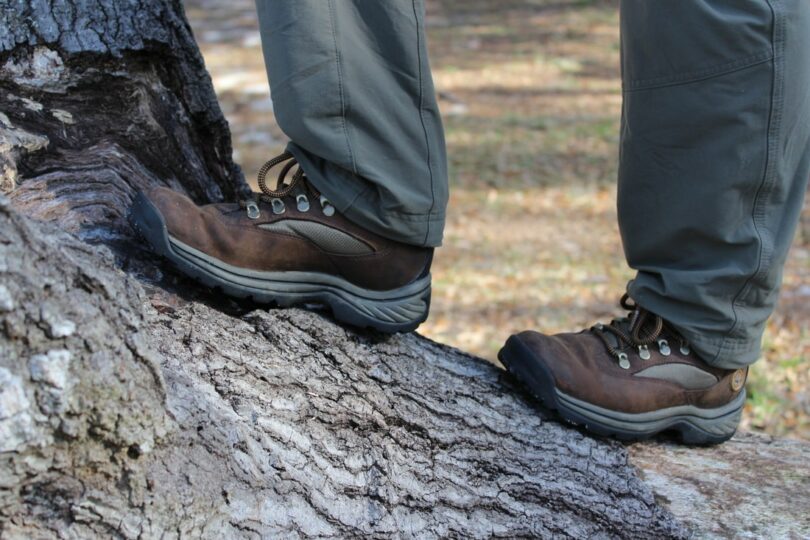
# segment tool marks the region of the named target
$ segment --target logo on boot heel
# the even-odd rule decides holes
[[[741,369],[737,369],[733,374],[731,380],[731,387],[734,392],[739,391],[742,387],[745,381],[745,370]]]

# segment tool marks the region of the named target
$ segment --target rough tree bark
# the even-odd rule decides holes
[[[199,202],[232,198],[247,188],[240,170],[232,161],[231,139],[202,60],[179,1],[147,0],[0,0],[0,91],[2,110],[0,123],[0,189],[13,192],[16,207],[30,215],[58,223],[63,228],[87,238],[112,238],[129,232],[122,213],[134,189],[159,182],[186,192]]]
[[[201,202],[235,197],[246,186],[230,155],[230,137],[178,0],[0,1],[0,180],[8,197],[0,197],[0,537],[5,538],[371,536],[437,537],[458,536],[687,537],[694,528],[707,534],[807,534],[808,446],[745,437],[719,449],[687,450],[657,443],[631,447],[655,491],[642,481],[622,444],[594,439],[553,421],[493,365],[412,334],[390,337],[342,328],[314,312],[250,310],[191,287],[139,248],[123,216],[135,189],[158,182],[185,191]],[[763,463],[779,463],[779,474],[759,475]],[[733,500],[737,513],[716,512]]]

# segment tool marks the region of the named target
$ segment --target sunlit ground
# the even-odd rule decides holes
[[[452,192],[444,247],[436,253],[432,316],[419,332],[494,361],[499,348],[509,333],[528,328],[558,331],[577,329],[618,315],[616,303],[632,273],[625,266],[617,227],[614,201],[620,104],[618,12],[614,1],[506,0],[428,0],[428,29],[435,81],[444,117],[451,167]],[[283,148],[286,139],[274,123],[252,0],[187,0],[187,9],[225,111],[231,123],[237,157],[251,179],[263,162]],[[768,327],[763,358],[754,368],[748,384],[749,400],[743,427],[810,440],[810,212],[807,212],[786,268],[782,301]]]

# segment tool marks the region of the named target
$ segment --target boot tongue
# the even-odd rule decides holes
[[[597,333],[606,343],[608,345],[618,350],[623,349],[626,345],[617,335],[612,332],[605,330],[608,326],[620,329],[626,333],[629,333],[630,323],[629,318],[622,318],[620,319],[613,319],[609,325],[598,324],[591,328],[591,331]]]
[[[610,324],[624,331],[625,333],[630,334],[630,322],[629,318],[626,317],[612,320]],[[623,349],[627,344],[623,343],[616,334],[610,332],[606,332],[605,337],[612,346],[617,349]]]
[[[609,325],[622,331],[630,337],[633,333],[633,326],[631,320],[632,313],[631,316],[621,318],[613,319]],[[611,346],[617,349],[623,349],[632,344],[623,342],[619,337],[619,336],[611,332],[605,332],[605,337]]]
[[[610,345],[616,349],[620,349],[624,347],[624,346],[620,341],[617,336],[611,333],[603,334],[605,338],[609,343]]]

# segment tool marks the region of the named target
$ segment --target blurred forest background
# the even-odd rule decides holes
[[[577,329],[619,315],[617,301],[632,273],[625,265],[616,220],[615,202],[618,134],[621,104],[617,0],[428,0],[427,24],[432,67],[446,129],[451,171],[451,199],[444,247],[436,253],[432,315],[419,331],[432,338],[495,361],[497,351],[509,333],[530,328],[553,332]],[[282,150],[287,140],[274,121],[253,0],[186,0],[186,9],[234,136],[235,156],[254,185],[259,166]],[[748,381],[749,400],[743,427],[786,437],[810,439],[810,210],[808,204],[787,265],[780,305],[767,330],[763,357],[755,366]]]

